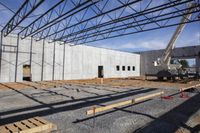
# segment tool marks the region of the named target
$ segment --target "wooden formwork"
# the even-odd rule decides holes
[[[200,84],[195,84],[197,85],[194,85],[187,87],[179,89],[180,93],[180,97],[183,98],[188,98],[190,97],[186,94],[185,93],[184,91],[194,88],[200,87]]]
[[[93,115],[100,112],[112,109],[118,107],[130,104],[133,104],[141,102],[147,100],[151,99],[155,97],[163,95],[165,93],[162,91],[160,92],[158,92],[150,94],[136,98],[129,100],[124,101],[116,103],[102,107],[97,107],[99,108],[94,107],[91,109],[87,111],[86,110],[86,115],[90,115],[93,114]]]
[[[180,89],[180,91],[184,91],[189,89],[194,88],[200,87],[200,84],[197,84],[195,85],[183,88]]]
[[[46,133],[50,132],[54,130],[57,130],[57,126],[40,117],[35,117],[33,118],[29,118],[31,119],[24,120],[10,124],[5,125],[1,126],[0,127],[0,133],[35,133],[46,132]]]

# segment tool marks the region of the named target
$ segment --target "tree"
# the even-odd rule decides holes
[[[182,68],[186,68],[189,67],[189,64],[187,60],[180,60],[180,64],[182,65]]]

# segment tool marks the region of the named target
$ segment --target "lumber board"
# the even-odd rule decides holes
[[[42,117],[35,117],[34,119],[41,122],[42,123],[46,124],[50,123],[50,122],[46,120],[41,118]],[[57,126],[56,125],[51,123],[50,127],[52,131],[53,130],[57,130]]]
[[[28,120],[30,121],[30,122],[38,126],[42,126],[43,124],[42,123],[38,121],[33,118],[32,118]]]
[[[132,100],[128,100],[126,101],[125,101],[113,104],[105,106],[106,107],[101,107],[92,109],[87,111],[86,114],[88,115],[93,114],[104,111],[115,108],[116,107],[127,105],[132,103]]]
[[[17,126],[16,128],[16,126],[12,124],[9,124],[5,126],[12,132],[19,132],[21,130],[19,130]]]
[[[13,123],[1,126],[0,127],[0,133],[30,133],[47,132],[51,132],[53,130],[57,130],[57,126],[39,117],[34,117],[36,118],[32,118],[25,120],[20,121]]]
[[[1,126],[0,129],[0,133],[10,133],[9,129],[8,131],[4,126]]]
[[[26,125],[30,128],[32,128],[37,127],[32,123],[31,123],[27,120],[23,120],[22,123]]]
[[[151,99],[157,96],[162,96],[160,95],[164,94],[164,91],[160,91],[162,92],[158,92],[156,93],[150,94],[143,96],[142,96],[138,98],[133,99],[120,102],[109,105],[102,107],[97,107],[99,108],[94,107],[91,109],[86,111],[86,115],[90,115],[93,114],[93,115],[97,113],[112,109],[118,107],[130,104],[134,104],[140,102],[150,99]]]
[[[15,122],[17,123],[13,123],[22,130],[25,130],[29,128],[25,125],[24,125],[20,122]]]
[[[50,124],[46,124],[46,125],[39,126],[25,130],[20,132],[21,133],[35,133],[48,130],[50,128]]]
[[[184,91],[192,88],[200,87],[200,84],[195,84],[197,85],[188,86],[190,87],[181,88],[180,91]]]
[[[44,124],[51,123],[49,122],[48,121],[43,119],[39,117],[35,117],[36,120],[42,122]]]
[[[153,98],[164,94],[164,91],[160,91],[162,92],[159,92],[151,94],[137,98],[134,99],[135,104],[136,103],[140,102]]]

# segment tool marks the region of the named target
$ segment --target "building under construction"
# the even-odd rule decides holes
[[[176,47],[177,40],[182,34],[186,25],[194,26],[200,23],[200,0],[164,0],[160,1],[152,0],[48,0],[26,0],[13,2],[12,0],[0,0],[0,13],[2,10],[2,16],[0,16],[1,25],[0,54],[0,133],[32,133],[36,132],[87,133],[91,132],[100,133],[125,133],[136,132],[147,133],[154,132],[165,133],[200,132],[200,105],[199,90],[200,84],[199,80],[200,66],[200,44],[195,44],[188,46]],[[173,34],[164,49],[158,49],[152,46],[152,50],[144,51],[137,50],[135,53],[131,51],[127,52],[119,49],[103,48],[98,46],[103,40],[115,45],[110,39],[117,38],[125,42],[125,37],[138,35],[149,34],[154,31],[165,30],[170,27],[174,27]],[[193,59],[195,63],[192,68],[189,66],[185,67],[179,61],[188,59]],[[4,14],[12,14],[5,17]],[[162,39],[162,35],[157,37]]]

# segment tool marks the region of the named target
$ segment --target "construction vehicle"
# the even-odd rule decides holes
[[[157,60],[153,62],[155,67],[158,69],[158,73],[156,75],[159,80],[164,80],[162,79],[167,78],[168,80],[173,79],[174,81],[176,77],[180,77],[182,78],[184,74],[182,68],[181,70],[182,66],[178,60],[173,60],[173,63],[171,59],[173,49],[174,49],[176,41],[180,35],[184,28],[186,24],[186,23],[190,18],[194,9],[195,4],[193,3],[192,2],[189,6],[188,10],[184,13],[183,17],[180,22],[180,24],[176,29],[172,37],[163,53],[162,57],[158,58]]]

